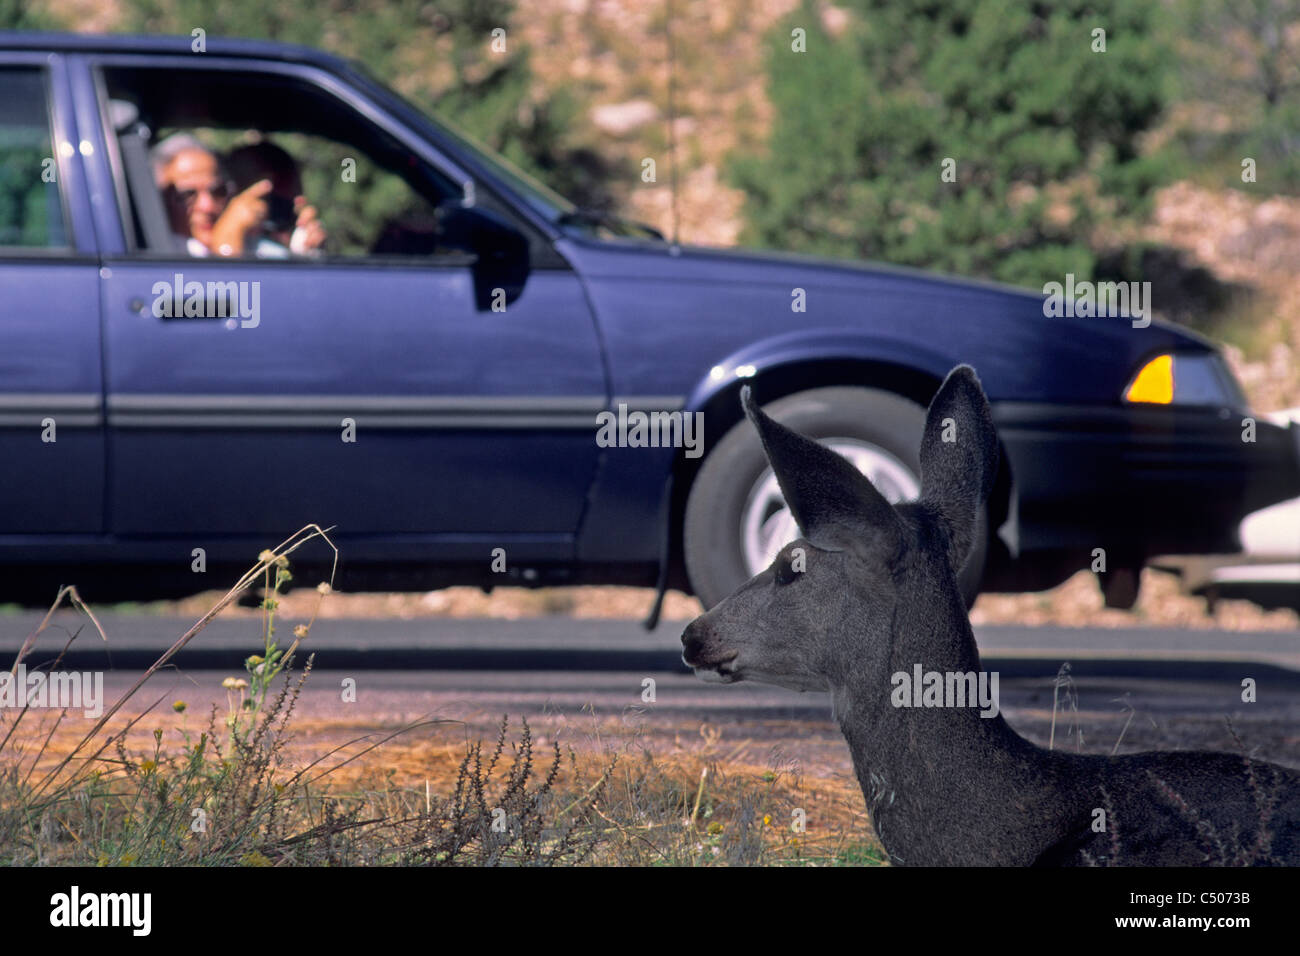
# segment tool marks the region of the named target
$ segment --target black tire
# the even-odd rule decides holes
[[[729,430],[706,458],[689,492],[684,521],[684,558],[692,589],[707,609],[718,603],[752,576],[746,565],[742,540],[742,517],[750,494],[769,467],[752,424],[743,419]],[[855,387],[829,387],[795,393],[763,407],[770,416],[790,427],[813,438],[851,438],[878,446],[919,478],[919,445],[926,417],[924,407],[891,392]],[[957,581],[969,608],[977,597],[987,553],[988,516],[982,510],[972,551]]]

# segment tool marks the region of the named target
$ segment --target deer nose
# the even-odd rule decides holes
[[[683,658],[689,661],[698,658],[703,643],[698,634],[695,622],[691,622],[684,631],[681,638],[683,646]]]

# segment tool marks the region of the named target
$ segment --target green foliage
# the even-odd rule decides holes
[[[1099,226],[1142,213],[1142,200],[1161,172],[1138,154],[1138,137],[1159,117],[1166,100],[1168,54],[1159,34],[1159,7],[1112,0],[1044,4],[1025,0],[958,0],[941,4],[919,0],[857,0],[842,35],[827,34],[813,5],[807,1],[774,31],[768,50],[769,91],[776,113],[766,155],[736,158],[731,178],[749,194],[746,241],[847,258],[875,258],[1034,285],[1067,271],[1090,277],[1094,259],[1090,239]],[[792,52],[791,30],[807,30],[807,53]],[[1106,29],[1106,52],[1093,52],[1095,27]],[[943,182],[944,159],[955,160],[955,182]]]
[[[44,82],[33,70],[0,72],[0,82],[14,99],[8,123],[0,129],[0,246],[38,247],[60,245],[65,240],[58,191],[52,175],[53,152],[47,124]]]
[[[1192,107],[1200,122],[1182,132],[1177,146],[1195,159],[1201,179],[1215,186],[1225,185],[1265,194],[1300,194],[1300,31],[1300,0],[1185,0],[1182,9],[1186,16],[1181,46],[1181,98]],[[1243,181],[1243,159],[1254,159],[1254,182]]]
[[[302,134],[274,136],[276,142],[296,157],[300,157],[304,194],[315,206],[329,234],[328,249],[333,255],[366,256],[373,247],[384,225],[396,221],[432,217],[432,207],[398,176],[344,144]],[[342,180],[340,172],[344,159],[354,162],[355,182]]]
[[[574,151],[569,131],[579,125],[580,108],[573,98],[558,90],[545,99],[536,87],[527,50],[508,28],[515,11],[515,0],[457,0],[441,4],[432,19],[440,28],[436,47],[451,70],[452,80],[439,88],[423,86],[407,93],[417,105],[451,121],[458,128],[563,194],[586,194],[597,188],[583,177],[580,166],[571,161]],[[493,30],[506,29],[504,53],[493,52],[490,45]]]
[[[48,31],[66,29],[67,25],[44,4],[36,4],[26,0],[0,0],[0,30],[15,30]]]
[[[49,150],[15,145],[0,141],[0,246],[42,247],[53,244],[51,232],[52,216],[57,216],[57,206],[50,202],[52,185],[44,184],[41,178],[42,163],[49,154]]]
[[[48,134],[43,125],[44,111],[39,104],[33,122],[25,126],[10,126],[0,134],[0,245],[39,247],[63,241],[61,225],[51,220],[60,214],[51,192],[54,187],[42,179],[42,162],[52,155]],[[0,0],[0,30],[56,30],[66,25],[43,5],[38,6],[26,0]]]

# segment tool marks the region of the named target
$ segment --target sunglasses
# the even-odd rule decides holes
[[[219,200],[227,200],[233,188],[229,182],[221,182],[209,187],[198,189],[179,189],[173,185],[166,187],[177,200],[187,206],[194,203],[200,192],[206,192],[213,198]]]

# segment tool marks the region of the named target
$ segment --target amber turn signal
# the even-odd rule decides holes
[[[1126,391],[1126,400],[1130,402],[1169,404],[1174,400],[1174,386],[1173,357],[1167,353],[1152,359],[1142,367]]]

